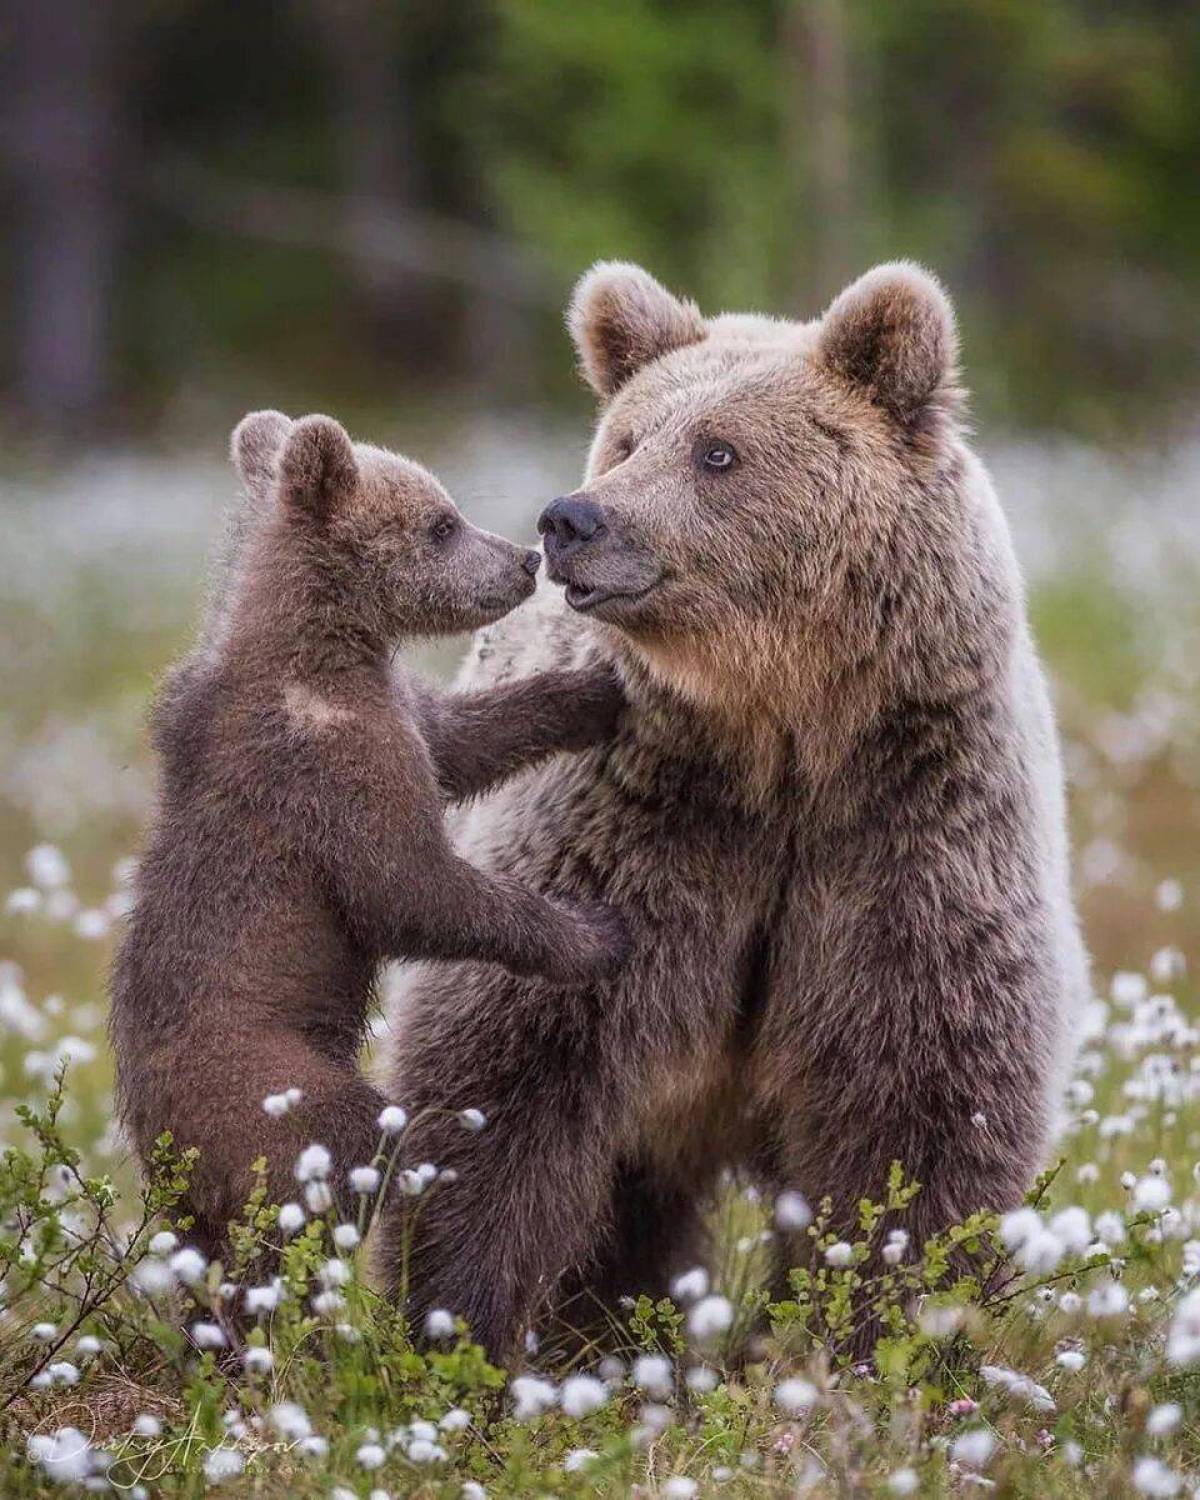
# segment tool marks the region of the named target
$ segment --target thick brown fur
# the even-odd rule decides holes
[[[1057,740],[1003,517],[961,423],[954,323],[946,295],[925,271],[902,264],[876,268],[809,325],[729,314],[705,321],[635,266],[599,265],[580,284],[569,317],[582,368],[604,403],[584,487],[543,512],[551,578],[567,586],[482,638],[468,681],[545,662],[618,661],[632,705],[613,744],[530,772],[460,819],[459,848],[490,869],[620,905],[630,915],[636,950],[626,970],[605,982],[561,990],[476,965],[419,974],[397,1005],[388,1087],[414,1112],[478,1105],[493,1122],[471,1138],[430,1116],[411,1149],[459,1172],[455,1188],[431,1199],[416,1222],[396,1210],[381,1265],[395,1284],[401,1237],[409,1234],[413,1315],[440,1304],[464,1315],[494,1357],[512,1356],[524,1327],[574,1297],[567,1319],[623,1293],[654,1292],[693,1254],[702,1212],[722,1166],[748,1169],[765,1189],[831,1198],[836,1226],[853,1231],[860,1197],[879,1197],[894,1158],[923,1184],[907,1222],[915,1240],[976,1209],[1016,1204],[1043,1161],[1088,979],[1070,894]],[[803,1250],[780,1239],[781,1269]]]
[[[539,556],[469,525],[431,474],[395,454],[352,443],[335,421],[260,413],[240,424],[232,448],[250,497],[250,513],[235,528],[230,575],[196,651],[168,678],[153,714],[153,738],[162,763],[161,805],[138,871],[135,909],[115,966],[111,1023],[121,1114],[144,1161],[161,1132],[200,1152],[188,1199],[199,1243],[214,1252],[249,1195],[253,1159],[265,1155],[272,1202],[294,1197],[293,1165],[304,1146],[318,1141],[333,1153],[333,1193],[347,1195],[346,1173],[375,1155],[384,1097],[361,1077],[357,1065],[379,963],[388,958],[474,959],[557,984],[607,975],[625,951],[624,927],[609,907],[548,899],[503,873],[485,876],[452,851],[443,828],[444,803],[470,797],[557,750],[579,750],[611,736],[623,697],[612,667],[546,672],[492,691],[443,695],[392,668],[392,657],[404,636],[473,628],[500,617],[531,594]],[[302,1103],[281,1118],[264,1114],[263,1097],[297,1087]]]

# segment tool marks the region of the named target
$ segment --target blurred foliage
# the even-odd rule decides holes
[[[553,396],[570,388],[559,315],[572,278],[597,256],[635,258],[706,306],[762,307],[811,317],[840,284],[876,259],[914,255],[940,272],[961,306],[972,382],[984,411],[1017,423],[1067,426],[1109,439],[1166,424],[1194,405],[1200,304],[1200,11],[1188,0],[912,0],[904,6],[852,0],[465,0],[448,7],[429,0],[279,0],[240,8],[208,0],[61,0],[62,32],[76,11],[82,43],[59,47],[35,0],[14,0],[4,35],[7,167],[15,207],[0,257],[15,333],[0,369],[8,409],[61,428],[77,417],[118,427],[177,418],[208,396],[359,408],[472,380],[489,398]],[[71,196],[83,172],[93,193]]]

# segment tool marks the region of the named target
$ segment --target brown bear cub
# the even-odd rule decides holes
[[[443,829],[443,805],[475,794],[555,751],[584,749],[611,736],[624,698],[611,667],[549,671],[481,693],[444,695],[394,671],[392,658],[403,637],[470,630],[502,617],[532,594],[539,555],[469,525],[437,481],[418,465],[381,449],[353,444],[337,422],[265,412],[247,417],[234,434],[233,453],[258,514],[245,527],[232,583],[209,638],[169,677],[151,719],[164,774],[159,812],[141,863],[131,924],[115,965],[111,1022],[121,1114],[144,1163],[161,1132],[200,1152],[186,1205],[202,1248],[216,1253],[252,1189],[251,1162],[265,1155],[272,1202],[293,1197],[296,1156],[312,1141],[329,1148],[333,1193],[347,1195],[347,1172],[373,1158],[385,1099],[360,1074],[357,1064],[380,962],[390,958],[485,960],[560,983],[583,983],[611,973],[625,955],[625,927],[611,907],[551,900],[508,876],[486,876],[454,853]],[[302,1096],[286,1113],[264,1112],[263,1098],[293,1088]]]

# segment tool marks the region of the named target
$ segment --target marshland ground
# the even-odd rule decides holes
[[[675,1308],[638,1308],[621,1336],[622,1364],[569,1370],[532,1358],[523,1386],[486,1367],[457,1334],[423,1357],[359,1278],[360,1251],[312,1212],[289,1243],[286,1275],[246,1354],[223,1343],[220,1284],[160,1242],[112,1119],[110,1061],[105,1048],[105,974],[153,781],[142,720],[156,677],[186,641],[205,580],[206,556],[236,487],[216,436],[209,452],[92,454],[69,466],[11,468],[0,482],[0,521],[10,545],[0,588],[0,889],[0,1140],[10,1151],[0,1175],[0,1476],[5,1494],[42,1494],[64,1483],[156,1493],[332,1494],[459,1495],[465,1482],[495,1494],[948,1494],[990,1488],[1007,1495],[1183,1494],[1200,1484],[1200,1318],[1186,1296],[1200,1281],[1200,1076],[1200,510],[1200,448],[1186,436],[1161,453],[1118,453],[1069,442],[989,440],[982,441],[1013,523],[1066,740],[1079,893],[1095,967],[1096,1000],[1056,1173],[1038,1204],[1042,1227],[971,1225],[986,1254],[1009,1257],[1022,1276],[921,1301],[921,1252],[907,1246],[893,1287],[876,1289],[897,1319],[874,1370],[837,1368],[822,1351],[859,1252],[836,1248],[790,1304],[772,1308],[749,1360],[731,1358],[731,1340],[761,1312],[756,1245],[774,1210],[731,1182],[715,1213],[708,1303],[682,1287]],[[539,505],[574,482],[584,433],[524,419],[443,419],[377,433],[439,468],[474,520],[528,538]],[[461,642],[417,652],[423,670],[448,677]],[[402,1135],[383,1142],[405,1169]]]

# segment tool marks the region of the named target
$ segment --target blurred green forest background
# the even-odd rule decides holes
[[[1152,441],[1193,414],[1200,375],[1200,9],[1193,0],[691,0],[52,0],[8,0],[0,13],[0,128],[5,216],[0,258],[5,337],[0,353],[0,428],[13,444],[189,432],[258,403],[366,414],[464,389],[489,405],[560,403],[574,390],[560,313],[572,279],[597,256],[635,258],[707,308],[757,308],[811,317],[848,278],[879,258],[916,256],[943,276],[960,306],[977,412],[1010,428],[1063,429],[1101,442]]]

